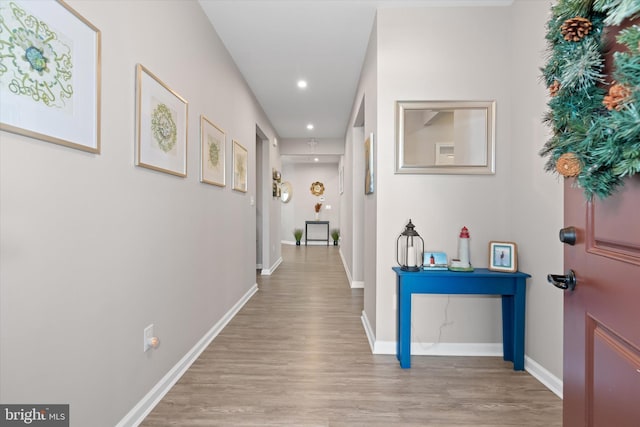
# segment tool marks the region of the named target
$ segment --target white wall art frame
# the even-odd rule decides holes
[[[98,29],[63,1],[43,0],[38,2],[16,0],[0,2],[0,21],[3,27],[0,36],[0,129],[6,131],[98,154],[100,153],[101,55],[101,34]]]
[[[187,128],[188,102],[141,64],[136,65],[136,165],[182,177],[187,175]]]

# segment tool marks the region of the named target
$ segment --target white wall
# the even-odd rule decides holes
[[[553,241],[562,218],[561,205],[561,187],[554,178],[545,174],[537,152],[547,138],[541,121],[544,110],[544,93],[538,81],[538,68],[542,63],[547,5],[543,2],[523,1],[507,7],[380,9],[374,34],[377,39],[377,60],[365,63],[354,109],[355,114],[362,91],[373,98],[377,107],[376,140],[377,202],[374,215],[377,253],[375,261],[365,263],[365,311],[375,335],[375,350],[395,352],[396,328],[395,276],[390,268],[395,265],[395,241],[408,219],[412,219],[427,248],[445,251],[451,256],[457,255],[457,238],[462,225],[471,231],[471,261],[475,267],[487,267],[489,240],[517,241],[520,252],[521,270],[531,273],[527,319],[527,356],[557,378],[561,378],[562,342],[562,294],[551,292],[543,280],[548,271],[562,269],[561,248]],[[491,176],[437,175],[394,175],[393,167],[395,130],[394,109],[396,100],[458,100],[497,100],[497,125],[496,174]],[[432,342],[492,344],[501,342],[500,299],[495,297],[421,295],[415,297],[412,339],[423,352],[437,352],[437,348],[424,345]],[[377,71],[377,81],[374,91],[366,77]],[[367,303],[367,296],[374,294],[375,311]],[[373,282],[376,290],[371,292],[367,286]]]
[[[378,312],[376,338],[382,341],[394,341],[396,336],[395,277],[391,269],[395,262],[395,245],[397,236],[410,218],[425,241],[425,249],[446,251],[450,257],[457,255],[457,240],[460,229],[467,225],[471,234],[471,260],[474,266],[487,267],[487,245],[490,240],[509,239],[508,187],[511,170],[509,163],[511,149],[509,139],[511,112],[509,108],[508,61],[509,34],[508,29],[509,9],[492,7],[383,9],[378,12],[378,135],[378,152],[379,192],[377,277],[378,281]],[[394,175],[395,100],[458,100],[497,100],[497,173],[491,176],[439,175]],[[484,343],[499,342],[501,338],[499,298],[454,296],[447,307],[447,297],[422,295],[414,298],[414,341],[430,343],[438,340],[446,309],[450,324],[442,329],[441,341],[451,343]]]
[[[290,202],[281,204],[282,214],[281,241],[294,243],[293,229],[298,228],[305,229],[305,221],[315,221],[315,212],[314,207],[316,203],[323,203],[319,216],[319,220],[330,222],[330,229],[340,228],[340,203],[338,179],[338,164],[316,163],[302,163],[300,164],[284,164],[282,174],[282,179],[291,183],[293,190]],[[317,181],[322,182],[325,188],[324,197],[324,202],[320,202],[320,197],[313,195],[310,190],[311,184]],[[331,209],[327,210],[327,205],[331,206]]]
[[[521,269],[531,274],[527,294],[526,355],[558,378],[562,379],[563,339],[563,293],[546,282],[546,275],[557,271],[563,273],[563,248],[558,239],[558,230],[563,227],[563,187],[555,175],[544,172],[544,159],[537,154],[549,136],[549,129],[542,124],[541,118],[546,110],[547,92],[540,80],[540,68],[544,65],[545,33],[545,23],[549,16],[549,7],[545,2],[518,0],[511,9],[512,59],[511,71],[512,109],[518,113],[513,115],[511,130],[511,142],[516,147],[510,160],[513,170],[509,193],[511,197],[511,221],[512,239],[519,243],[519,260]]]
[[[249,165],[255,165],[256,124],[272,139],[275,133],[198,4],[192,1],[144,1],[126,2],[70,0],[70,5],[102,31],[102,154],[96,155],[8,133],[0,132],[0,231],[2,236],[0,255],[0,394],[3,403],[47,402],[70,403],[73,426],[114,426],[255,284],[255,208],[249,201],[256,193],[254,168],[249,171],[249,193],[241,193],[231,190],[231,139],[236,139],[249,149]],[[188,177],[181,178],[134,166],[135,64],[140,62],[189,101]],[[199,114],[204,114],[227,133],[227,187],[221,188],[199,183]],[[142,329],[152,322],[162,343],[158,350],[142,353]]]
[[[377,126],[377,100],[378,50],[376,18],[374,22],[367,49],[353,106],[345,137],[345,197],[350,198],[352,207],[351,232],[342,238],[352,240],[347,244],[351,251],[351,282],[364,289],[363,317],[375,335],[377,294],[376,287],[376,221],[377,185],[378,177],[374,169],[374,194],[364,195],[365,177],[364,141],[373,133],[374,159],[378,154],[379,136],[376,132]]]

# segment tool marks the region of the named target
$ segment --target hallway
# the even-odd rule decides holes
[[[511,364],[494,357],[413,357],[411,370],[401,370],[394,355],[372,355],[361,321],[363,289],[349,289],[337,246],[284,246],[282,252],[284,261],[272,276],[258,276],[259,290],[149,415],[142,426],[389,426],[529,426],[552,427],[561,425],[562,401],[526,372],[513,372]]]

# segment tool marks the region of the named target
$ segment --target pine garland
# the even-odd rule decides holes
[[[539,154],[548,158],[544,168],[548,171],[560,173],[566,176],[574,176],[576,184],[583,189],[586,197],[597,196],[605,199],[620,187],[625,177],[640,173],[640,26],[631,26],[620,32],[617,41],[628,48],[628,52],[615,52],[614,57],[613,85],[605,86],[603,73],[604,63],[603,29],[607,25],[618,25],[626,19],[640,16],[640,0],[560,0],[552,9],[552,16],[547,25],[548,58],[545,66],[542,70],[543,78],[551,96],[544,120],[553,129],[553,134]]]

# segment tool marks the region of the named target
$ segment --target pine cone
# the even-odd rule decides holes
[[[550,93],[551,97],[555,97],[559,91],[560,89],[561,84],[560,83],[558,80],[555,80],[551,86],[549,88]]]
[[[578,175],[581,171],[582,167],[579,159],[575,153],[563,153],[558,159],[556,163],[556,170],[562,175],[566,177],[574,177]]]
[[[606,107],[610,111],[615,109],[617,111],[621,110],[625,102],[631,94],[631,91],[623,85],[617,83],[612,85],[609,89],[608,95],[604,96],[603,103]]]
[[[569,41],[577,42],[581,40],[591,31],[592,27],[592,23],[588,19],[581,17],[574,17],[566,20],[561,27],[561,33],[564,37],[564,40]]]

